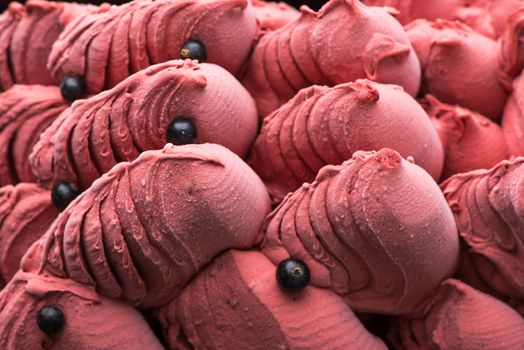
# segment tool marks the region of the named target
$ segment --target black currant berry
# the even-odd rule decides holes
[[[308,284],[310,280],[310,274],[309,267],[305,263],[300,260],[287,259],[280,262],[277,268],[276,273],[276,278],[279,285],[286,290],[297,291],[304,289]]]
[[[37,324],[41,331],[50,336],[55,335],[62,330],[65,324],[65,319],[64,315],[62,311],[58,306],[53,305],[49,305],[42,308],[39,312],[37,316]]]
[[[180,145],[189,144],[194,142],[197,136],[197,131],[195,126],[191,120],[183,117],[178,117],[171,122],[167,127],[166,132],[166,136],[167,142],[171,143],[175,145]]]
[[[85,90],[85,83],[83,78],[76,76],[66,76],[63,80],[60,86],[60,90],[63,98],[71,102],[80,99],[84,96]]]
[[[204,63],[207,59],[207,52],[205,46],[200,41],[194,40],[188,40],[182,47],[180,51],[180,58],[185,59],[194,59]]]
[[[52,202],[55,207],[63,211],[69,204],[71,202],[80,194],[80,190],[76,184],[69,182],[60,182],[55,185],[52,190],[51,195]]]

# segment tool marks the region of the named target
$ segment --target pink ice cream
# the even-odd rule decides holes
[[[0,280],[9,281],[19,268],[21,259],[29,247],[45,233],[58,214],[58,210],[51,204],[51,192],[39,187],[35,184],[22,183],[15,186],[8,185],[0,188]]]
[[[314,286],[329,288],[342,296],[351,307],[358,311],[391,314],[405,314],[417,311],[417,307],[440,282],[453,273],[458,261],[459,243],[453,216],[435,181],[421,168],[405,160],[395,150],[383,149],[377,152],[356,152],[353,158],[339,166],[327,166],[321,169],[313,184],[306,184],[285,199],[265,221],[265,240],[262,244],[263,251],[275,264],[288,257],[303,260],[311,269],[311,282]]]
[[[76,283],[70,280],[65,280],[50,276],[43,276],[19,272],[10,283],[0,294],[0,349],[47,349],[60,350],[83,349],[113,349],[132,350],[139,349],[160,350],[164,349],[140,313],[133,308],[119,301],[113,300],[97,295],[93,289]],[[55,335],[48,335],[42,331],[37,322],[37,318],[42,308],[51,306],[58,307],[63,313],[65,322],[59,333]]]
[[[479,114],[458,106],[445,104],[428,94],[420,103],[431,118],[441,139],[445,155],[444,169],[442,175],[443,180],[455,174],[478,169],[488,169],[505,159],[509,158],[504,135],[499,125]]]
[[[502,129],[507,141],[508,150],[511,156],[524,156],[524,75],[522,75],[514,81],[514,90],[505,107],[502,122]]]
[[[88,188],[92,182],[121,161],[133,161],[142,151],[162,148],[167,142],[166,130],[172,121],[178,118],[191,119],[196,129],[195,143],[213,143],[222,144],[241,156],[246,154],[255,138],[258,127],[258,119],[253,99],[243,87],[230,73],[216,65],[187,60],[175,60],[152,66],[129,77],[112,89],[84,100],[77,101],[56,120],[43,134],[30,157],[32,169],[39,181],[48,187],[65,180],[76,183],[82,189]]]
[[[401,23],[406,24],[415,19],[421,18],[433,21],[438,19],[459,20],[467,24],[480,33],[491,38],[498,38],[503,32],[507,25],[507,21],[513,11],[524,5],[524,0],[414,0],[365,0],[365,3],[370,6],[387,6],[396,8],[399,12],[398,18]]]
[[[248,162],[264,181],[274,201],[279,203],[288,192],[296,190],[302,183],[313,181],[319,169],[328,164],[339,164],[348,159],[358,150],[376,150],[386,147],[396,150],[404,157],[412,156],[417,164],[438,180],[442,171],[444,156],[441,144],[428,116],[415,100],[398,86],[375,83],[367,80],[359,80],[354,83],[341,84],[331,88],[323,86],[314,86],[301,90],[295,97],[268,116],[264,121],[261,134],[257,138]]]
[[[94,93],[113,87],[130,75],[151,65],[179,58],[182,47],[189,40],[197,40],[203,44],[207,53],[207,62],[216,63],[236,75],[241,70],[256,38],[257,28],[255,16],[248,0],[221,1],[217,0],[167,0],[161,1],[146,0],[134,1],[123,5],[109,7],[106,11],[82,17],[68,25],[53,47],[47,66],[54,76],[61,79],[65,76],[72,75],[84,77],[88,93]]]
[[[459,233],[467,247],[462,263],[470,266],[468,274],[463,273],[461,278],[476,287],[478,285],[477,280],[503,295],[524,298],[524,234],[522,230],[524,223],[524,202],[523,191],[524,185],[524,158],[520,157],[512,161],[503,161],[489,170],[479,170],[453,176],[441,185],[444,194],[454,214],[456,223]]]
[[[0,186],[22,182],[32,182],[36,180],[29,163],[29,155],[41,134],[58,116],[64,110],[68,107],[67,103],[62,99],[59,88],[50,86],[28,85],[16,85],[4,92],[0,93]]]
[[[176,297],[181,288],[207,263],[220,252],[231,248],[250,249],[260,238],[260,227],[270,208],[268,195],[262,182],[240,158],[224,147],[212,144],[177,146],[167,144],[163,150],[143,152],[133,163],[122,162],[96,181],[63,211],[40,241],[34,244],[24,258],[22,265],[24,271],[48,272],[58,277],[71,279],[83,284],[95,286],[98,292],[106,297],[121,298],[137,306],[146,307],[163,305]]]
[[[498,350],[514,350],[521,349],[524,342],[524,319],[516,312],[507,305],[500,301],[480,292],[458,280],[450,279],[443,282],[433,297],[429,300],[423,317],[411,319],[399,319],[394,322],[389,336],[392,349],[406,350],[445,349],[477,350],[481,349]]]
[[[261,0],[252,0],[253,9],[261,30],[268,31],[276,30],[297,19],[300,17],[300,12],[293,7],[283,2],[278,2],[278,3]]]
[[[348,349],[364,349],[368,350],[387,349],[383,342],[366,331],[358,319],[340,297],[331,291],[310,286],[298,293],[285,292],[280,288],[275,278],[276,267],[260,252],[252,251],[242,252],[233,250],[222,255],[201,271],[185,289],[178,299],[158,313],[172,348],[181,349],[191,348],[187,343],[196,349],[224,350],[229,349],[306,349],[315,350]]]
[[[500,73],[497,46],[497,42],[476,32],[467,25],[457,21],[438,20],[434,22],[423,20],[416,20],[405,27],[412,44],[421,62],[423,75],[422,86],[424,92],[431,94],[443,102],[462,106],[484,115],[493,120],[499,119],[509,93],[499,79]]]
[[[416,95],[420,82],[420,64],[402,27],[385,9],[365,6],[359,0],[331,0],[323,6],[318,13],[302,6],[300,18],[277,31],[268,32],[260,39],[250,60],[247,72],[242,81],[255,98],[259,113],[263,117],[289,100],[301,89],[315,84],[334,85],[365,78],[375,81],[400,85],[411,95]]]
[[[6,90],[14,84],[33,84],[54,85],[59,82],[52,77],[46,67],[46,63],[53,44],[67,23],[73,19],[94,10],[94,7],[79,4],[52,2],[36,0],[31,0],[25,5],[15,2],[11,2],[7,11],[0,15],[0,92]]]

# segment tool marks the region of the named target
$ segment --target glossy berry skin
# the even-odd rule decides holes
[[[178,117],[171,122],[167,127],[166,132],[166,136],[167,142],[171,143],[174,145],[180,145],[189,144],[194,142],[197,136],[197,131],[195,126],[191,120],[183,117]]]
[[[80,194],[80,190],[76,184],[68,182],[60,182],[54,186],[51,193],[51,197],[53,205],[60,210],[64,210],[69,204],[71,202]]]
[[[194,59],[204,63],[207,59],[207,52],[205,46],[200,41],[194,40],[188,40],[182,47],[180,51],[180,59]]]
[[[50,336],[55,335],[62,330],[65,324],[65,317],[62,311],[58,306],[53,305],[49,305],[42,308],[39,312],[37,316],[37,323],[40,330],[44,333]]]
[[[75,76],[66,76],[63,80],[60,86],[60,90],[63,98],[68,101],[72,102],[76,100],[80,99],[84,96],[85,90],[85,82],[83,78]]]
[[[276,273],[276,278],[279,285],[283,288],[290,291],[299,291],[305,288],[308,284],[310,280],[310,272],[309,268],[305,263],[300,260],[287,259],[280,262],[277,268]]]

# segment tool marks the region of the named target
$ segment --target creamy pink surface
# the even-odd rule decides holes
[[[501,70],[500,77],[501,80],[510,91],[513,79],[521,73],[524,66],[524,6],[511,15],[508,19],[508,26],[501,37],[498,41],[498,54],[500,70]]]
[[[423,78],[422,83],[422,90],[433,95],[443,102],[462,106],[482,114],[491,119],[496,120],[500,118],[505,103],[509,93],[499,78],[500,74],[497,46],[497,42],[476,32],[467,25],[457,21],[438,20],[434,22],[423,20],[416,20],[404,27],[421,62]]]
[[[387,147],[395,150],[405,157],[412,156],[416,163],[438,180],[443,167],[444,155],[440,140],[428,116],[415,100],[398,86],[375,83],[367,80],[359,80],[353,83],[342,84],[331,88],[324,86],[314,86],[301,90],[295,97],[265,118],[261,133],[257,138],[250,155],[248,162],[264,181],[274,202],[280,202],[288,192],[294,191],[304,183],[313,181],[319,169],[328,164],[338,165],[351,157],[355,151],[362,150],[370,151]]]
[[[30,158],[32,169],[39,182],[50,188],[56,182],[65,180],[77,183],[81,189],[88,188],[92,182],[119,162],[135,160],[142,151],[162,148],[166,143],[166,129],[173,119],[182,117],[192,120],[197,130],[196,143],[213,143],[222,144],[241,156],[246,154],[255,138],[258,127],[258,119],[253,99],[238,81],[224,69],[216,65],[187,60],[175,60],[152,66],[129,77],[112,89],[84,100],[77,101],[48,128],[34,148]]]
[[[511,14],[520,7],[524,5],[524,0],[413,0],[365,0],[364,2],[370,6],[389,6],[397,9],[400,13],[397,17],[401,23],[406,24],[415,19],[421,18],[433,21],[438,19],[459,20],[466,23],[480,33],[484,35],[495,39],[501,35],[507,26],[507,21]]]
[[[92,288],[81,285],[70,280],[61,279],[54,277],[19,272],[0,294],[0,349],[39,349],[68,350],[77,349],[106,350],[113,349],[132,350],[141,349],[160,350],[164,349],[138,311],[122,302],[98,296]],[[36,319],[41,308],[51,305],[57,306],[62,310],[65,320],[65,324],[61,332],[53,337],[49,337],[38,328]]]
[[[298,10],[284,2],[268,2],[261,0],[252,0],[253,10],[259,24],[261,30],[268,31],[276,30],[295,20],[300,16],[300,12]]]
[[[331,291],[309,286],[299,293],[287,292],[279,287],[275,277],[276,266],[262,254],[256,251],[239,251],[231,250],[216,259],[196,276],[175,302],[158,312],[158,316],[162,323],[172,348],[184,348],[183,337],[196,349],[224,350],[231,349],[301,349],[306,350],[365,349],[369,350],[386,349],[382,341],[370,334],[340,297]]]
[[[522,75],[514,81],[514,88],[513,93],[510,97],[505,107],[502,122],[502,129],[506,138],[509,154],[512,156],[524,156],[524,75]]]
[[[29,155],[33,147],[37,142],[40,135],[68,106],[61,96],[59,88],[50,86],[30,85],[15,85],[8,90],[0,93],[0,186],[22,182],[32,182],[36,180],[29,163]]]
[[[441,179],[445,179],[455,174],[478,169],[488,169],[505,159],[509,158],[505,137],[500,126],[482,115],[456,105],[443,104],[430,94],[419,102],[431,118],[440,137],[444,148],[445,160]]]
[[[0,91],[6,90],[14,84],[33,84],[54,85],[59,82],[52,77],[45,66],[53,44],[67,23],[74,18],[94,10],[95,7],[71,3],[64,3],[35,0],[29,0],[25,6],[14,1],[10,3],[7,11],[0,15]]]
[[[302,7],[300,18],[277,31],[268,32],[261,37],[249,62],[248,69],[243,82],[256,99],[259,114],[263,117],[291,99],[300,89],[315,84],[334,85],[364,78],[380,82],[401,85],[411,95],[416,95],[420,82],[420,66],[417,58],[401,25],[385,10],[381,8],[367,7],[357,0],[329,0],[318,13],[306,7]]]
[[[122,298],[135,305],[146,307],[163,305],[173,299],[184,285],[207,263],[215,256],[226,249],[235,248],[250,249],[260,238],[260,227],[270,208],[268,195],[262,181],[238,156],[222,146],[210,144],[178,146],[167,144],[163,150],[143,152],[133,163],[121,162],[100,178],[63,211],[47,232],[27,253],[22,264],[23,271],[45,272],[95,287],[100,294],[113,298]]]
[[[455,217],[456,224],[460,235],[466,245],[462,264],[468,264],[468,269],[461,268],[461,277],[466,282],[480,288],[484,285],[503,295],[524,298],[524,234],[522,230],[524,223],[524,158],[520,157],[510,161],[503,161],[489,170],[479,170],[453,176],[441,185],[442,190]]]
[[[524,342],[524,319],[509,306],[498,300],[480,292],[458,280],[449,279],[444,281],[428,302],[424,316],[419,318],[394,320],[389,336],[390,341],[393,349],[411,350],[424,349],[498,350],[514,350],[521,349]]]
[[[22,183],[15,186],[8,185],[0,188],[0,280],[9,281],[19,268],[21,259],[27,249],[45,233],[58,214],[58,210],[51,204],[51,195],[50,191],[40,188],[36,184]]]
[[[221,1],[217,0],[166,0],[162,1],[140,0],[117,6],[107,7],[105,11],[83,17],[69,24],[53,47],[48,63],[48,68],[56,78],[62,78],[68,75],[84,76],[88,92],[93,93],[113,87],[128,76],[151,65],[179,58],[181,48],[188,39],[201,41],[206,48],[208,62],[216,63],[234,74],[239,73],[250,51],[256,36],[257,28],[255,16],[248,0]]]
[[[453,273],[458,261],[459,242],[453,217],[440,190],[432,178],[421,168],[405,160],[395,150],[383,149],[377,152],[358,152],[348,161],[339,166],[327,166],[321,169],[313,184],[306,184],[285,199],[265,221],[265,239],[261,246],[263,251],[275,264],[290,256],[304,261],[310,266],[313,285],[331,289],[342,296],[354,310],[390,314],[403,314],[415,312],[419,303],[444,279]]]

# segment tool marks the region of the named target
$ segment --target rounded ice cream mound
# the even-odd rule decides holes
[[[195,136],[192,140],[180,139],[186,143],[215,143],[224,145],[240,156],[244,156],[255,139],[258,127],[258,119],[253,99],[237,80],[224,69],[216,65],[187,60],[175,60],[152,66],[129,77],[112,89],[84,100],[77,101],[54,122],[42,135],[30,157],[32,169],[39,181],[49,188],[60,181],[69,181],[77,184],[82,189],[88,188],[92,182],[120,161],[133,161],[142,151],[162,148],[168,142],[176,142],[168,137],[168,130],[179,121],[194,126]]]
[[[431,0],[364,0],[368,6],[387,6],[395,8],[399,11],[399,15],[396,16],[401,23],[406,24],[416,19],[425,19],[433,21],[438,19],[459,20],[467,24],[480,33],[486,36],[496,39],[503,33],[508,23],[508,19],[513,12],[523,5],[522,0],[443,0],[436,1]]]
[[[39,242],[34,244],[24,258],[22,265],[24,271],[48,272],[58,277],[72,279],[80,283],[95,286],[99,293],[108,297],[124,299],[137,306],[160,306],[175,298],[178,292],[201,268],[220,252],[231,248],[250,249],[260,238],[260,227],[270,208],[267,192],[261,180],[239,157],[224,147],[214,144],[174,146],[168,143],[163,150],[143,152],[133,163],[121,162],[104,175],[72,202],[53,224]]]
[[[266,31],[271,31],[276,30],[297,19],[300,15],[299,11],[284,2],[267,2],[263,0],[252,0],[253,9],[261,30]]]
[[[468,248],[463,257],[463,264],[468,264],[470,268],[468,273],[460,277],[477,288],[476,279],[488,286],[496,292],[509,296],[524,298],[524,234],[522,230],[524,223],[524,158],[520,157],[510,161],[503,161],[489,170],[479,170],[453,176],[441,185],[443,192],[454,215],[459,233]]]
[[[427,96],[419,102],[431,118],[440,137],[444,149],[445,159],[442,180],[456,174],[478,169],[488,169],[503,160],[508,158],[506,140],[500,126],[484,116],[459,106],[444,104],[431,95]]]
[[[259,114],[263,117],[291,99],[300,89],[314,84],[335,85],[365,78],[375,81],[400,85],[411,95],[416,95],[420,82],[420,64],[402,27],[386,10],[381,8],[367,7],[358,0],[330,0],[318,13],[302,6],[300,17],[279,30],[266,33],[257,44],[254,52],[250,59],[246,75],[243,79],[244,84],[256,99]]]
[[[426,93],[430,93],[443,102],[452,104],[456,104],[480,113],[493,120],[500,119],[508,94],[505,84],[501,83],[497,46],[497,42],[476,32],[467,25],[457,21],[438,20],[434,22],[423,20],[416,20],[406,26],[406,31],[419,58],[422,66],[422,90]]]
[[[508,26],[498,41],[498,55],[501,72],[501,80],[509,87],[511,88],[512,80],[521,73],[524,67],[524,2],[521,3],[523,7],[511,14],[511,15],[508,19]]]
[[[15,2],[10,3],[7,11],[0,15],[0,91],[6,90],[14,84],[32,84],[55,85],[59,82],[52,76],[45,66],[53,44],[68,22],[73,19],[89,12],[94,11],[95,7],[72,3],[52,2],[36,0],[29,0],[26,5]]]
[[[121,349],[126,350],[143,349],[160,350],[164,349],[140,313],[133,308],[120,301],[110,299],[97,295],[93,289],[68,280],[61,279],[51,276],[43,276],[19,272],[0,294],[0,349],[47,349],[60,350],[83,349]]]
[[[16,85],[4,92],[0,93],[0,186],[22,182],[32,182],[36,180],[29,163],[29,156],[41,133],[68,107],[67,103],[63,100],[57,87],[33,85]]]
[[[331,291],[310,286],[299,293],[289,293],[280,288],[275,278],[276,267],[260,252],[231,250],[220,256],[198,274],[184,290],[178,299],[157,312],[171,347],[175,349],[186,349],[185,344],[190,343],[192,347],[186,348],[223,350],[230,349],[315,349],[319,350],[338,349],[367,349],[371,350],[386,349],[382,341],[369,333],[341,298]]]
[[[256,140],[248,162],[264,181],[274,201],[279,203],[288,192],[295,191],[302,183],[313,181],[319,169],[328,164],[339,164],[348,159],[358,150],[372,151],[387,147],[395,150],[405,157],[412,156],[417,164],[438,180],[442,170],[444,155],[439,138],[427,115],[414,99],[397,86],[381,84],[359,79],[357,82],[338,85],[334,87],[314,86],[301,90],[294,98],[265,118],[261,133]]]
[[[514,350],[521,349],[524,342],[524,319],[506,304],[488,295],[484,294],[457,280],[449,279],[444,281],[429,301],[423,317],[411,319],[394,319],[388,338],[392,349],[407,350],[440,349],[450,349],[473,350],[483,349],[498,350]]]
[[[502,119],[502,129],[505,136],[509,153],[512,156],[524,156],[524,75],[520,75],[514,82],[513,87],[513,93],[510,97],[505,107]]]
[[[58,211],[51,202],[51,195],[50,191],[40,188],[36,184],[22,183],[15,186],[8,185],[0,188],[0,280],[9,281],[19,268],[21,259],[29,247],[45,233],[58,214]]]
[[[192,57],[181,57],[181,52],[188,40],[196,41],[203,45],[208,62],[215,63],[225,68],[233,74],[239,73],[249,53],[257,33],[257,24],[252,8],[248,0],[221,1],[217,0],[167,0],[161,1],[145,0],[135,1],[122,5],[109,7],[107,11],[85,16],[69,24],[54,45],[48,61],[48,68],[54,76],[60,79],[70,75],[84,77],[88,93],[94,93],[113,87],[128,76],[151,65],[175,59]]]
[[[265,239],[261,246],[264,253],[275,263],[290,257],[301,260],[308,264],[311,271],[311,282],[314,286],[329,288],[339,294],[357,311],[391,314],[404,314],[415,312],[418,305],[442,280],[454,272],[458,259],[459,242],[452,214],[434,180],[421,168],[405,160],[395,150],[383,149],[377,152],[356,152],[353,158],[339,166],[327,166],[321,169],[313,184],[306,184],[285,199],[265,221]]]

